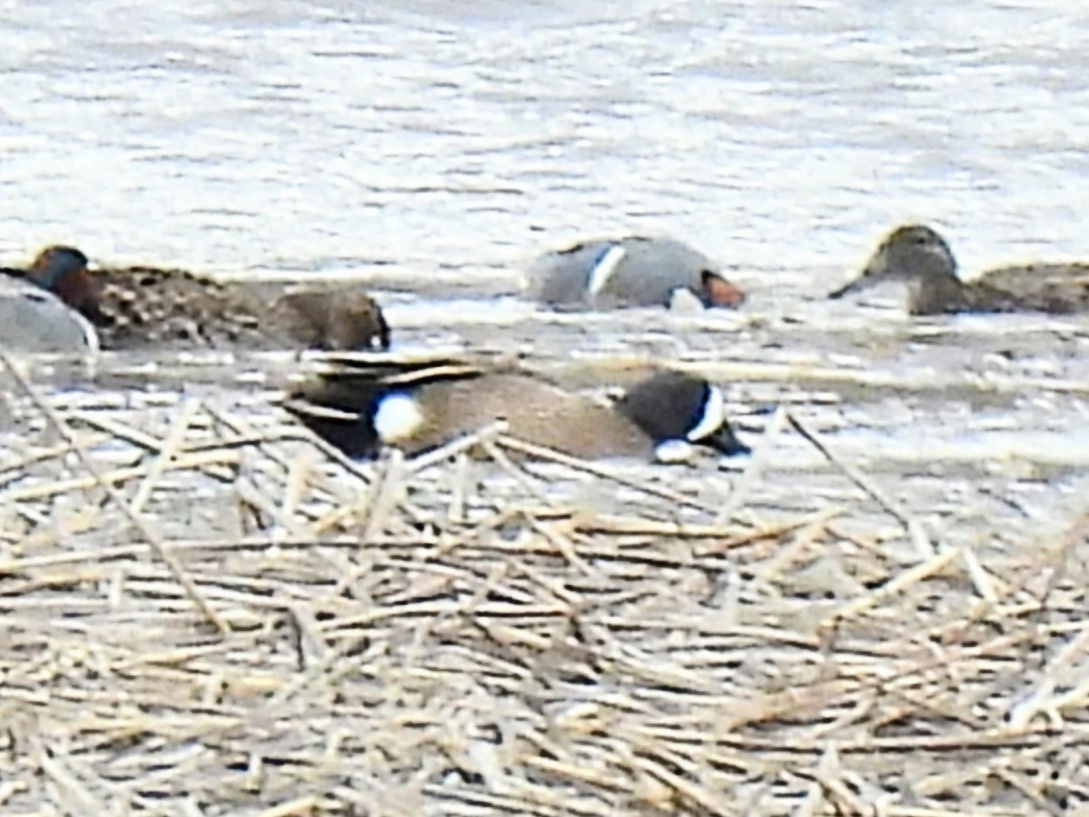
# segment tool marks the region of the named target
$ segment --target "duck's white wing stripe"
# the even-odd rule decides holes
[[[610,278],[628,252],[621,245],[613,245],[606,251],[595,265],[591,271],[588,284],[588,293],[591,298],[595,297],[604,289]]]

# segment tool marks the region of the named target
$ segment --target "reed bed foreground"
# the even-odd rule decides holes
[[[1059,537],[995,547],[991,531],[977,531],[978,548],[914,529],[911,508],[899,508],[847,462],[829,464],[851,489],[852,501],[771,515],[750,508],[766,482],[791,480],[755,467],[706,478],[694,492],[669,468],[634,471],[538,453],[544,464],[525,462],[526,447],[496,427],[419,460],[391,457],[365,466],[342,459],[261,400],[130,397],[113,406],[40,393],[16,377],[5,406],[11,426],[0,455],[0,813],[7,815],[521,815],[577,817],[616,815],[886,815],[893,817],[1086,813],[1089,808],[1089,643],[1085,515]]]

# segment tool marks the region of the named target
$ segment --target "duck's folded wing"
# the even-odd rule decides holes
[[[104,333],[108,344],[116,348],[165,343],[212,345],[219,343],[246,343],[262,334],[260,310],[246,299],[232,296],[229,288],[215,281],[184,270],[147,267],[101,268],[94,273],[98,291],[92,320]]]
[[[98,353],[99,339],[93,326],[80,314],[69,308],[53,295],[31,284],[11,278],[0,277],[0,346],[12,350],[39,352],[80,353]]]
[[[1089,263],[1074,262],[1070,263],[1051,263],[1004,267],[987,273],[977,285],[1003,295],[1013,305],[1009,308],[1034,309],[1051,313],[1072,313],[1089,311]]]
[[[519,364],[508,356],[477,354],[456,355],[365,353],[337,353],[322,356],[315,371],[290,390],[289,399],[307,402],[337,411],[359,413],[371,407],[374,401],[393,391],[414,389],[433,383],[452,382],[477,378],[487,373],[516,370]]]

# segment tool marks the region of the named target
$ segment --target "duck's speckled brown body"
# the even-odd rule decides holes
[[[254,349],[272,346],[337,350],[389,348],[389,330],[378,304],[360,288],[318,288],[288,287],[273,291],[268,287],[238,283],[222,284],[185,271],[135,267],[92,271],[98,294],[86,315],[97,326],[105,348],[123,348],[146,344],[213,346],[228,345]]]
[[[121,349],[161,345],[181,347],[306,348],[341,350],[388,348],[390,331],[378,304],[361,288],[336,287],[308,288],[294,286],[271,289],[266,285],[217,282],[184,270],[140,267],[90,269],[86,255],[72,247],[51,247],[44,250],[26,270],[4,270],[9,274],[24,278],[55,294],[59,299],[88,319],[96,328],[103,348]]]

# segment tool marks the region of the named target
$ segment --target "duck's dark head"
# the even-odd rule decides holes
[[[666,371],[654,375],[631,388],[616,404],[617,409],[635,423],[657,444],[676,441],[709,447],[727,456],[750,453],[751,449],[737,438],[725,415],[725,401],[721,390],[705,380],[675,371]]]
[[[84,314],[97,308],[98,287],[89,269],[89,260],[83,252],[71,246],[55,245],[42,250],[27,269],[25,277],[40,287],[51,292],[67,305]]]

